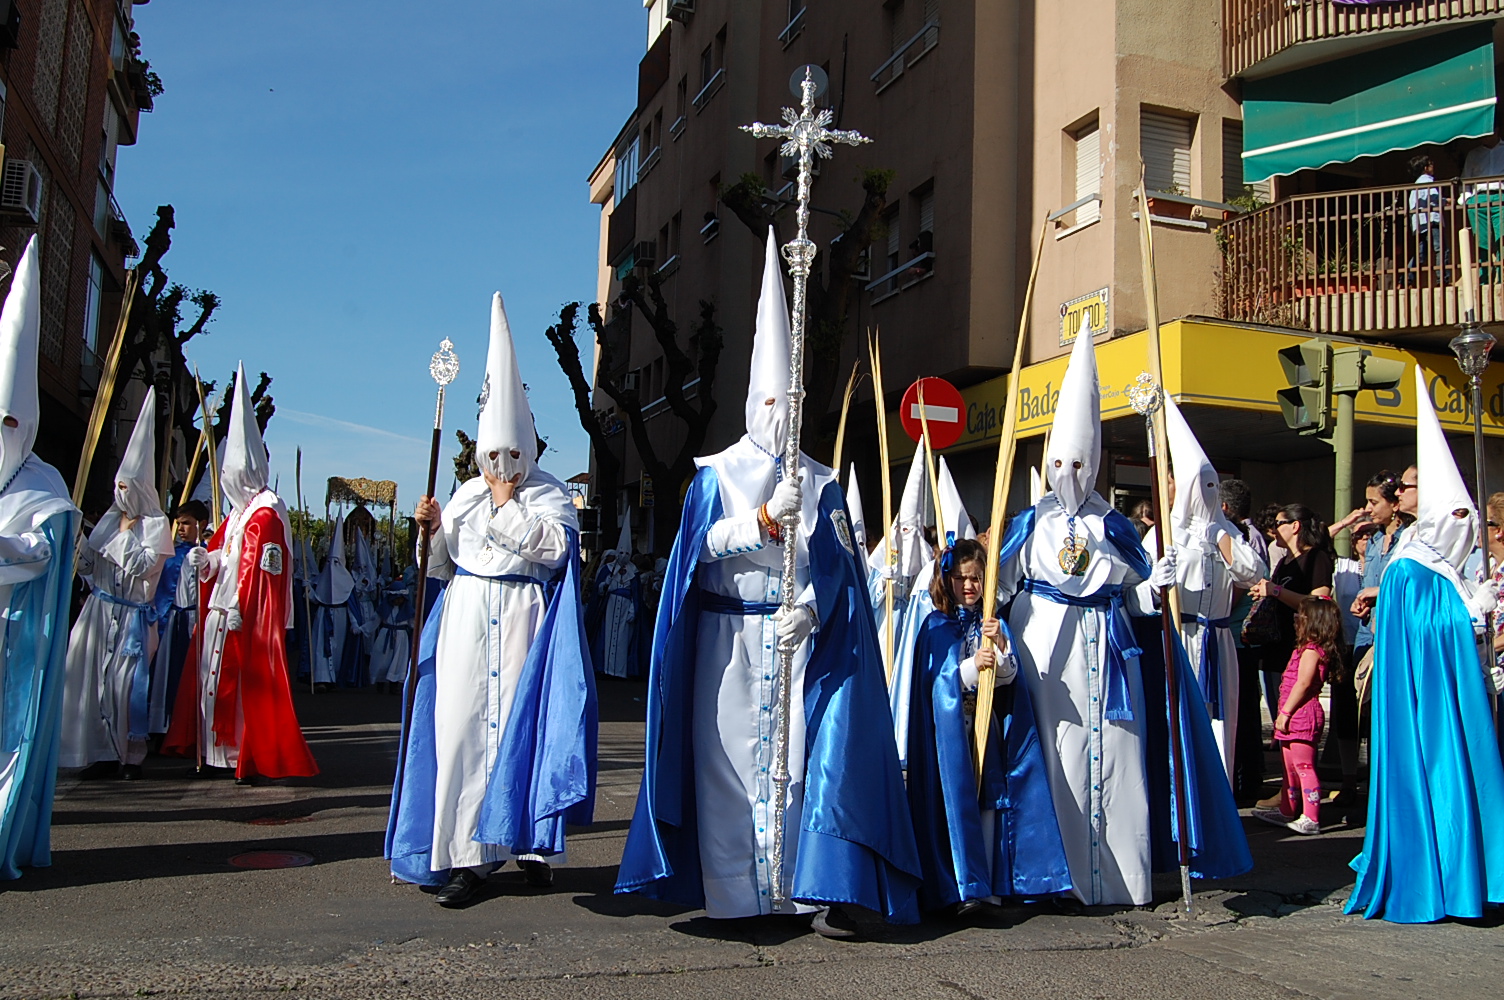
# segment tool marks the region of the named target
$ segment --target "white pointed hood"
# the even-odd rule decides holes
[[[356,586],[363,590],[373,589],[378,582],[376,566],[371,550],[362,531],[357,526],[355,530],[354,551],[354,571],[352,575]]]
[[[1417,451],[1418,515],[1414,526],[1406,533],[1431,548],[1455,570],[1461,570],[1478,539],[1477,513],[1430,400],[1424,373],[1417,364]],[[1456,511],[1466,511],[1464,518],[1455,516]]]
[[[865,518],[855,463],[850,463],[845,491],[848,510],[850,514],[852,535],[859,548],[858,556],[865,559],[867,552]]]
[[[942,455],[938,460],[938,469],[937,473],[939,496],[939,506],[947,537],[940,540],[941,547],[947,547],[955,539],[976,539],[976,532],[945,459]]]
[[[31,453],[39,429],[39,405],[37,372],[40,326],[40,272],[37,239],[34,235],[29,241],[16,267],[9,292],[0,311],[0,418],[13,418],[19,426],[11,427],[0,423],[0,490],[9,484],[24,461]]]
[[[1046,472],[1050,487],[1067,515],[1074,516],[1094,491],[1101,451],[1100,392],[1094,345],[1090,336],[1082,334],[1076,338],[1066,372],[1063,378],[1053,418],[1050,443],[1046,456]]]
[[[790,411],[788,397],[791,357],[790,319],[778,257],[776,239],[770,226],[765,246],[765,258],[751,359],[749,383],[745,405],[745,432],[757,448],[775,457],[782,455],[788,443]]]
[[[613,588],[626,586],[638,573],[633,557],[633,546],[631,526],[631,511],[629,507],[622,518],[618,541],[614,550],[615,560],[611,567],[611,584]]]
[[[1172,518],[1177,537],[1187,531],[1202,536],[1210,526],[1216,525],[1235,537],[1241,534],[1222,511],[1219,489],[1219,477],[1174,399],[1165,396],[1164,411],[1172,472],[1175,482],[1175,497],[1172,507]],[[1178,545],[1182,539],[1175,537]]]
[[[154,389],[149,388],[144,398],[112,486],[115,506],[130,517],[163,516],[156,485],[156,395]]]
[[[221,488],[224,497],[235,511],[244,510],[269,484],[269,462],[246,381],[244,366],[241,362],[237,368],[230,421],[225,442],[221,475]]]
[[[319,603],[327,605],[342,605],[347,601],[355,582],[345,563],[343,513],[336,516],[327,557],[323,568],[315,584],[315,595]]]
[[[631,523],[631,512],[629,507],[621,520],[618,542],[614,550],[619,557],[630,560],[633,550]]]
[[[909,472],[901,498],[894,536],[898,559],[898,577],[913,577],[933,559],[933,550],[925,539],[923,530],[927,520],[925,515],[926,473],[923,446],[919,445],[915,449]]]
[[[489,347],[481,392],[476,443],[476,460],[479,467],[497,477],[509,479],[520,473],[525,484],[536,469],[537,439],[531,412],[520,374],[509,324],[501,294],[493,293]],[[517,458],[512,457],[513,450],[519,454]]]

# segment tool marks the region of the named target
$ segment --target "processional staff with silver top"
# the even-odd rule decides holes
[[[790,323],[791,341],[790,378],[788,390],[790,427],[784,457],[784,469],[795,476],[800,466],[800,432],[804,391],[802,378],[805,335],[807,282],[817,250],[807,233],[814,156],[830,159],[832,141],[855,146],[872,141],[854,131],[828,129],[834,118],[832,110],[814,107],[821,85],[816,80],[816,73],[825,76],[816,66],[805,66],[799,83],[800,109],[783,108],[784,125],[754,124],[740,127],[757,138],[783,138],[781,154],[798,160],[797,203],[797,235],[781,249],[793,282]],[[775,741],[773,840],[771,855],[772,905],[779,909],[788,900],[784,885],[784,844],[787,797],[790,783],[788,721],[796,643],[785,640],[779,642],[779,694]],[[800,515],[797,510],[783,517],[784,559],[782,613],[791,613],[795,604],[796,544]]]

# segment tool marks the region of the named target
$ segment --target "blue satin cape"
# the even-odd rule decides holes
[[[595,788],[598,715],[595,687],[584,632],[579,583],[578,533],[569,529],[569,549],[563,570],[547,589],[547,609],[524,663],[505,730],[487,787],[474,840],[505,846],[511,853],[549,856],[563,853],[566,824],[585,825],[592,821]],[[441,885],[448,873],[430,871],[436,771],[434,728],[435,655],[444,594],[438,594],[421,633],[412,725],[405,760],[399,761],[384,849],[394,875],[406,882]],[[428,589],[444,590],[432,579]]]
[[[1072,885],[1026,685],[1020,681],[997,688],[979,799],[972,753],[973,739],[963,714],[960,669],[964,633],[956,618],[935,610],[928,616],[915,648],[908,741],[908,795],[923,874],[920,901],[926,911],[968,900],[999,896],[1037,896],[1067,892]],[[980,810],[997,810],[992,839],[985,842]]]
[[[1431,922],[1447,917],[1478,918],[1487,904],[1504,903],[1504,766],[1500,762],[1487,680],[1481,668],[1469,613],[1453,585],[1441,574],[1408,558],[1389,563],[1376,605],[1369,808],[1363,852],[1350,863],[1358,875],[1345,911],[1402,923]]]
[[[850,523],[839,484],[831,481],[821,493],[817,525],[809,543],[809,560],[822,621],[814,637],[805,677],[806,751],[803,810],[791,894],[798,901],[814,904],[854,903],[884,914],[892,922],[918,921],[917,893],[921,871],[894,741],[882,664],[863,565],[836,530],[833,514]],[[680,530],[668,561],[655,630],[648,691],[645,768],[615,889],[702,909],[705,901],[699,855],[692,730],[693,685],[701,592],[696,579],[699,555],[709,528],[723,515],[717,477],[712,468],[698,470],[685,499]]]
[[[1177,628],[1172,633],[1179,689],[1178,719],[1186,768],[1190,874],[1201,879],[1228,878],[1251,870],[1252,857],[1200,691]],[[1127,663],[1139,665],[1146,708],[1144,724],[1145,771],[1148,780],[1152,870],[1157,872],[1178,871],[1177,806],[1171,794],[1173,769],[1177,764],[1170,755],[1169,735],[1170,715],[1166,690],[1161,617],[1155,615],[1133,618],[1134,637],[1141,652]],[[1147,580],[1153,568],[1134,528],[1125,516],[1111,508],[1103,518],[1105,535],[1115,551],[1141,577]],[[1019,553],[1035,525],[1034,507],[1013,518],[998,555],[1002,563]]]
[[[56,777],[74,559],[73,545],[77,532],[77,512],[71,509],[53,514],[39,528],[54,552],[44,575],[13,587],[4,633],[6,657],[0,721],[0,748],[18,755],[10,784],[0,789],[0,879],[19,879],[21,867],[50,867],[50,828]]]

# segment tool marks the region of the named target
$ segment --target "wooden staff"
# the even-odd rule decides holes
[[[938,485],[938,474],[927,419],[921,378],[916,384],[917,392],[917,404],[920,416],[922,445],[924,451],[931,498],[935,516],[936,534],[935,550],[938,554],[945,544],[945,529]]]
[[[187,467],[187,472],[185,476],[185,482],[178,502],[179,506],[187,502],[191,497],[194,485],[194,471],[200,458],[205,450],[206,429],[202,429],[198,441]]]
[[[221,516],[221,487],[217,456],[217,450],[212,422],[212,415],[209,409],[202,382],[195,368],[194,376],[199,398],[205,432],[208,472],[210,479],[212,508],[210,512],[211,535],[219,529]]]
[[[93,460],[113,399],[116,379],[130,315],[139,280],[137,269],[131,269],[126,272],[125,289],[119,318],[104,364],[90,417],[75,479],[72,496],[73,505],[81,509]]]
[[[1166,685],[1178,855],[1184,903],[1188,917],[1194,912],[1190,885],[1189,819],[1186,806],[1185,757],[1181,743],[1177,646],[1181,612],[1178,588],[1173,582],[1161,591],[1161,616]],[[1160,394],[1165,391],[1162,365],[1155,265],[1146,191],[1142,177],[1138,192],[1141,260],[1147,317],[1149,375]],[[1157,520],[1157,557],[1163,557],[1167,543],[1165,534],[1172,530],[1167,429],[1164,419],[1154,419],[1152,408],[1149,414],[1152,500]]]
[[[832,466],[836,473],[839,482],[841,470],[845,435],[850,404],[859,381],[859,361],[854,363],[843,396],[842,406],[835,441]]]
[[[1021,377],[1033,295],[1049,225],[1046,219],[1041,229],[1021,311],[998,451],[988,537],[991,554],[987,560],[982,598],[984,620],[996,617],[997,590],[1000,566],[998,556],[1001,546],[1015,454]],[[995,668],[979,670],[974,731],[974,760],[978,794],[981,789],[982,769],[992,716]],[[994,646],[996,656],[1002,656],[1005,651]]]
[[[880,332],[869,331],[868,338],[869,361],[873,379],[881,474],[886,576],[884,591],[885,621],[885,677],[891,687],[894,671],[895,615],[894,575],[896,571],[897,553],[894,543],[890,462],[880,348]]]

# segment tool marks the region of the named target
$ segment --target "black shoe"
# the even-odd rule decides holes
[[[983,901],[978,899],[971,899],[961,901],[956,905],[954,915],[957,920],[965,920],[978,912],[983,906]]]
[[[140,780],[143,776],[143,770],[141,764],[127,764],[122,766],[120,776],[122,780]]]
[[[447,907],[458,907],[472,898],[484,882],[484,878],[468,868],[452,869],[448,882],[440,889],[435,898],[439,905]]]
[[[186,776],[190,778],[205,780],[229,777],[234,775],[234,769],[208,765],[187,768]]]
[[[78,779],[86,781],[113,778],[119,774],[121,766],[119,761],[98,761],[82,770],[77,776]]]
[[[859,926],[839,907],[822,907],[815,914],[812,920],[811,927],[815,932],[826,938],[836,940],[850,940],[860,937]]]
[[[519,860],[518,865],[530,886],[541,888],[552,887],[554,879],[552,868],[548,863],[534,860]]]
[[[239,786],[255,786],[260,784],[259,776],[255,775],[246,775],[242,777],[236,777],[235,784]]]

